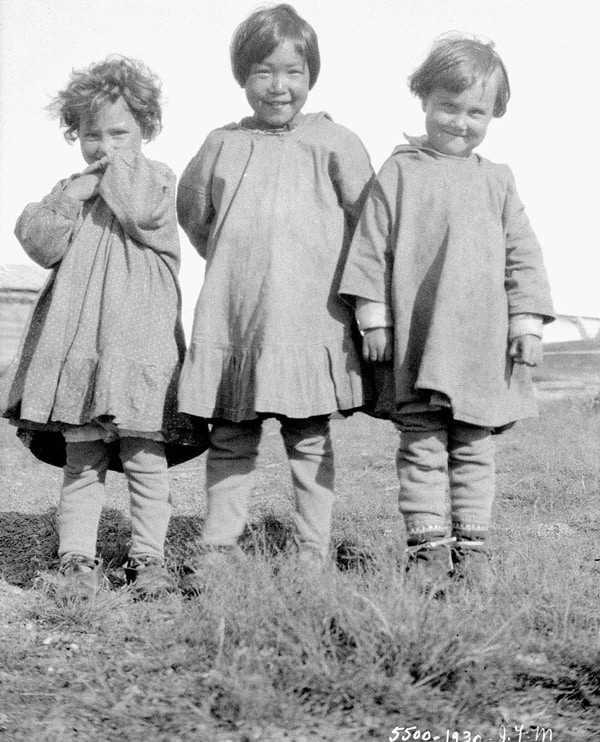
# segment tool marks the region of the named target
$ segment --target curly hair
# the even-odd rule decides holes
[[[493,115],[498,118],[505,114],[510,96],[510,86],[506,69],[492,42],[450,31],[437,39],[425,60],[408,79],[409,88],[419,99],[425,100],[435,88],[442,88],[453,93],[461,93],[480,81],[486,82],[494,73],[498,72],[498,86]]]
[[[147,141],[157,136],[161,129],[162,112],[160,103],[161,85],[156,75],[140,61],[117,55],[110,55],[104,61],[92,64],[86,68],[72,71],[68,86],[58,93],[47,108],[59,119],[61,127],[66,127],[64,137],[69,142],[74,142],[77,138],[82,117],[89,115],[94,116],[105,103],[113,103],[122,96],[140,127],[143,139]]]
[[[295,9],[290,4],[281,4],[255,11],[236,28],[231,44],[231,60],[233,75],[241,87],[245,86],[252,64],[259,63],[273,52],[277,46],[285,41],[293,41],[296,49],[305,59],[309,72],[309,90],[316,84],[320,69],[320,55],[317,35],[311,25],[298,15]]]

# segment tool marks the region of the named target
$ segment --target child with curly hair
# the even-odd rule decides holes
[[[160,83],[153,73],[137,60],[114,56],[85,69],[74,71],[66,88],[60,92],[49,107],[59,116],[68,142],[78,140],[87,168],[59,182],[41,202],[28,204],[18,221],[15,233],[27,254],[38,264],[52,271],[39,299],[7,383],[3,414],[32,435],[39,431],[61,431],[66,446],[64,479],[57,513],[61,583],[84,596],[94,592],[102,583],[101,561],[96,554],[97,533],[104,497],[105,478],[115,446],[129,486],[132,535],[126,574],[137,594],[148,598],[176,588],[164,564],[164,543],[171,512],[166,450],[183,440],[185,421],[176,411],[176,387],[185,348],[180,316],[179,264],[180,260],[175,203],[175,177],[167,165],[147,159],[141,152],[142,142],[156,136],[161,127]]]

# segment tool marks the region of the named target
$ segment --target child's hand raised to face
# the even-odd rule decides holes
[[[114,101],[108,101],[95,112],[82,115],[77,133],[83,158],[89,166],[66,187],[65,193],[78,200],[85,201],[98,195],[98,190],[103,171],[115,152],[119,150],[130,150],[140,153],[143,136],[142,127],[133,114],[124,99],[120,97]]]
[[[81,201],[86,201],[98,195],[100,181],[101,181],[104,169],[108,162],[108,157],[104,157],[91,164],[72,180],[66,188],[65,193],[71,197]]]
[[[89,166],[73,179],[65,189],[65,194],[79,201],[86,201],[98,195],[100,182],[102,177],[103,167],[99,161]]]
[[[534,335],[526,334],[513,339],[509,348],[509,354],[513,362],[530,366],[536,366],[541,363],[543,355],[542,342],[540,338]]]

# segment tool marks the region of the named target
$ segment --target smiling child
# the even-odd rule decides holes
[[[492,582],[486,546],[495,487],[493,434],[536,411],[529,369],[541,361],[542,325],[554,316],[541,250],[517,194],[510,168],[488,161],[473,151],[483,142],[491,119],[504,114],[510,93],[506,69],[492,45],[456,34],[440,39],[410,79],[410,90],[420,98],[425,115],[425,136],[408,138],[410,143],[396,148],[375,179],[356,231],[341,284],[341,293],[355,305],[366,361],[392,361],[392,376],[378,412],[394,421],[400,432],[397,466],[400,487],[399,506],[406,525],[410,572],[428,587],[452,573],[480,586]],[[450,488],[451,524],[446,522],[446,492]]]

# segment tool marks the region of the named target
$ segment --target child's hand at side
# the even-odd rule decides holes
[[[530,366],[536,366],[540,364],[543,356],[542,343],[541,338],[530,334],[525,334],[514,338],[510,344],[509,350],[509,354],[513,362]]]
[[[69,183],[64,192],[69,196],[80,201],[86,201],[98,195],[100,182],[101,181],[104,169],[108,163],[108,157],[105,157],[92,163]]]
[[[378,327],[364,330],[363,339],[363,358],[367,361],[375,362],[380,361],[390,361],[392,358],[393,341],[392,336],[392,328],[388,327]]]

